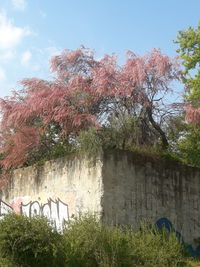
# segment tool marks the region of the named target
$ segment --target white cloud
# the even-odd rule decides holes
[[[28,50],[26,50],[23,54],[22,52],[21,63],[21,64],[25,65],[26,64],[29,62],[32,56],[31,52]]]
[[[13,25],[12,21],[8,19],[5,12],[1,11],[0,12],[0,49],[11,49],[18,45],[22,40],[23,37],[30,34],[30,30],[29,30],[26,28],[16,27],[18,26]]]
[[[0,68],[0,81],[1,81],[5,80],[6,76],[4,69],[1,67]]]
[[[25,9],[27,4],[26,0],[10,0],[12,1],[12,5],[13,5],[15,9],[22,10],[24,10]]]

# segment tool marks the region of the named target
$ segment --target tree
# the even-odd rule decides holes
[[[37,159],[38,154],[54,151],[59,146],[67,150],[79,145],[77,139],[80,131],[86,131],[91,127],[98,129],[109,127],[111,121],[115,118],[119,127],[125,127],[124,118],[130,117],[134,123],[129,128],[129,137],[131,137],[130,131],[136,131],[136,127],[140,128],[140,138],[131,138],[133,143],[152,145],[160,140],[164,149],[168,147],[168,141],[162,126],[168,113],[163,102],[165,96],[170,90],[170,82],[180,76],[176,60],[172,60],[167,56],[161,54],[160,50],[156,49],[141,57],[129,51],[124,65],[118,65],[116,54],[106,55],[101,60],[96,60],[91,50],[82,47],[74,51],[65,50],[58,56],[52,57],[50,68],[55,77],[50,81],[45,81],[37,78],[25,79],[21,81],[23,88],[20,92],[14,92],[12,97],[1,99],[0,106],[2,115],[0,144],[3,155],[1,162],[4,169],[14,168],[25,164],[29,164],[33,158]]]
[[[200,22],[196,28],[190,27],[185,31],[179,31],[177,38],[176,43],[178,43],[180,48],[177,50],[181,57],[183,65],[185,69],[184,74],[185,74],[182,79],[185,84],[186,92],[186,101],[187,105],[186,112],[186,120],[197,126],[200,125]]]
[[[184,31],[179,31],[176,42],[179,44],[179,48],[177,51],[180,55],[184,69],[182,80],[185,85],[185,97],[184,101],[185,109],[185,117],[186,123],[182,118],[181,127],[176,128],[176,132],[178,133],[179,137],[176,142],[175,146],[179,157],[181,159],[188,164],[200,166],[200,101],[200,23],[196,28],[190,27]]]

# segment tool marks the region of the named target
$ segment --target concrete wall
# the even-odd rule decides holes
[[[85,157],[80,157],[62,158],[53,161],[46,162],[43,166],[33,167],[29,167],[15,170],[8,185],[0,190],[0,197],[3,207],[7,204],[18,213],[22,210],[27,214],[31,215],[45,213],[45,214],[52,213],[49,217],[56,219],[55,217],[61,217],[67,220],[81,212],[85,212],[90,211],[95,212],[100,216],[102,208],[101,203],[101,199],[103,195],[102,180],[102,160],[98,157],[93,161]],[[64,210],[64,205],[60,204],[65,204],[68,208]],[[57,211],[60,207],[60,211]]]
[[[165,225],[171,223],[174,230],[180,232],[186,242],[193,243],[194,237],[200,237],[200,169],[187,166],[170,161],[154,159],[127,152],[115,151],[115,153],[107,151],[104,155],[103,162],[103,171],[104,195],[102,204],[103,208],[103,217],[105,221],[123,224],[129,224],[138,225],[141,220],[147,220],[153,223],[162,221]]]
[[[170,225],[173,224],[174,229],[182,234],[185,241],[192,243],[193,239],[200,236],[200,169],[186,166],[173,162],[155,159],[128,152],[116,151],[105,151],[94,160],[89,159],[86,157],[78,157],[64,158],[53,161],[46,162],[44,166],[23,168],[15,171],[9,184],[0,191],[0,196],[2,207],[0,213],[4,212],[6,203],[17,212],[23,211],[27,214],[34,213],[38,213],[38,206],[44,214],[50,214],[60,220],[64,218],[66,220],[80,212],[90,211],[95,212],[105,221],[111,223],[130,224],[139,225],[140,221],[146,219],[154,224],[157,221]],[[60,214],[55,215],[55,210],[60,210]]]

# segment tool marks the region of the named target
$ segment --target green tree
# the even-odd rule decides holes
[[[183,81],[186,85],[187,99],[192,101],[194,106],[195,107],[199,107],[200,103],[200,21],[198,25],[196,28],[190,27],[186,30],[179,31],[179,33],[175,42],[179,44],[179,49],[176,51],[179,53],[182,60],[182,63],[184,67],[184,72]]]
[[[185,129],[181,128],[182,137],[177,140],[176,149],[178,150],[179,156],[183,161],[189,164],[196,165],[200,166],[200,103],[200,21],[196,28],[190,27],[186,30],[179,31],[176,42],[179,46],[178,52],[182,60],[182,64],[184,68],[182,80],[185,85],[185,108],[186,114],[185,118],[188,123],[186,123],[184,128]]]

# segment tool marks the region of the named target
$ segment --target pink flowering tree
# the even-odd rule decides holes
[[[74,51],[65,50],[58,56],[54,56],[51,60],[50,70],[55,75],[51,81],[45,81],[37,78],[25,79],[20,82],[23,87],[22,91],[14,92],[12,96],[1,100],[0,105],[2,117],[1,122],[1,134],[0,138],[1,150],[3,156],[1,162],[4,169],[9,169],[24,165],[31,156],[33,157],[42,148],[43,153],[50,150],[57,145],[66,146],[78,145],[76,139],[80,131],[87,131],[90,126],[100,130],[108,125],[110,117],[120,118],[121,113],[139,118],[143,125],[148,124],[148,129],[161,141],[163,148],[167,148],[168,144],[167,138],[162,126],[163,120],[166,110],[164,103],[165,95],[171,90],[170,86],[172,81],[178,78],[179,74],[178,63],[167,56],[161,54],[160,50],[155,49],[143,56],[138,56],[129,51],[124,65],[118,65],[116,54],[106,55],[101,60],[96,60],[92,51],[83,47]]]

